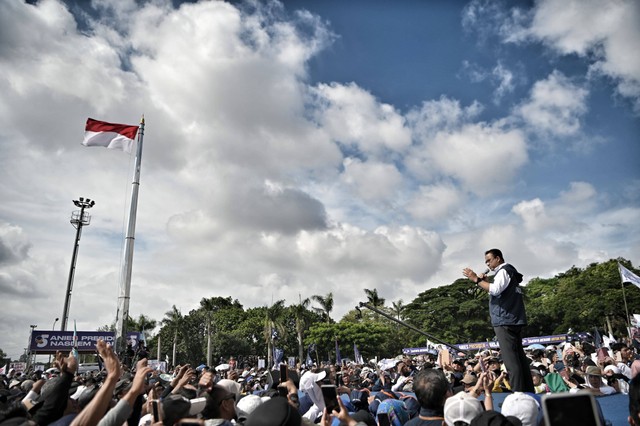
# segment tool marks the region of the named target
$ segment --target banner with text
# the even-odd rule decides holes
[[[533,344],[556,345],[564,342],[568,340],[568,334],[560,334],[562,335],[557,335],[534,337],[526,337],[522,339],[523,346],[526,347]],[[476,350],[498,349],[499,345],[497,341],[464,343],[455,345],[458,349],[463,351]],[[424,347],[420,347],[418,348],[404,348],[402,352],[406,355],[416,355],[425,354],[434,348]],[[579,333],[577,336],[581,338],[583,333]]]
[[[58,351],[70,351],[74,346],[73,331],[48,331],[34,330],[31,337],[30,350],[32,352],[44,354],[51,353]],[[114,345],[115,341],[115,333],[107,331],[77,331],[77,348],[79,352],[96,352],[96,343],[100,338],[110,345]]]

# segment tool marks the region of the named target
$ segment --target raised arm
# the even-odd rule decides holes
[[[104,366],[107,372],[107,375],[102,385],[93,399],[74,419],[70,426],[95,426],[100,421],[107,411],[116,385],[122,374],[122,369],[119,360],[114,352],[112,347],[108,345],[102,340],[98,340],[96,346],[99,354],[104,361]]]

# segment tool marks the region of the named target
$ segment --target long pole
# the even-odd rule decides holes
[[[132,188],[127,230],[125,238],[125,243],[121,273],[116,322],[116,347],[118,351],[122,351],[126,346],[126,321],[129,316],[129,307],[131,283],[133,253],[134,247],[138,195],[140,183],[140,175],[143,140],[145,121],[143,116],[138,131],[137,146],[135,162],[134,176],[132,184]]]
[[[80,199],[73,201],[75,206],[80,207],[79,216],[75,217],[76,212],[72,213],[71,219],[70,223],[76,227],[76,234],[70,269],[67,285],[61,325],[61,331],[65,331],[67,326],[70,304],[72,290],[76,267],[77,256],[79,247],[79,242],[81,237],[82,227],[90,223],[90,219],[89,215],[85,216],[85,209],[89,209],[95,205],[95,201],[90,200],[89,198],[85,199],[81,196]]]
[[[630,318],[627,303],[625,291],[624,286],[624,282],[621,283],[624,303],[626,316],[627,330],[630,338],[631,336],[631,329]]]
[[[81,237],[82,227],[82,221],[81,219],[84,213],[84,207],[81,207],[80,214],[80,220],[77,226],[75,240],[72,257],[69,275],[67,285],[65,296],[65,300],[61,324],[61,331],[65,331],[67,324],[70,305],[70,301],[75,273],[77,257],[79,246],[79,242]]]
[[[360,302],[358,308],[365,307],[387,318],[388,319],[397,323],[427,337],[432,340],[444,345],[455,350],[459,352],[468,352],[462,350],[456,346],[446,342],[431,335],[409,324],[390,315],[383,311],[376,308],[368,303]]]

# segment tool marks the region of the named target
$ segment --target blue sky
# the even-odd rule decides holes
[[[640,5],[632,0],[506,2],[492,1],[293,1],[275,2],[77,1],[0,2],[0,198],[0,290],[5,308],[0,316],[0,347],[15,358],[22,352],[31,323],[43,330],[61,315],[74,234],[68,221],[73,199],[82,196],[96,199],[91,225],[83,231],[69,319],[87,331],[115,320],[122,241],[134,159],[122,152],[80,146],[86,117],[135,125],[144,113],[146,126],[131,297],[131,315],[143,313],[159,320],[174,305],[187,314],[204,297],[231,295],[249,308],[284,298],[288,305],[310,295],[334,292],[336,321],[365,297],[364,289],[375,289],[388,301],[412,301],[422,290],[452,283],[464,267],[483,268],[483,251],[496,246],[528,278],[552,276],[571,268],[622,256],[638,265],[640,249],[640,56]]]

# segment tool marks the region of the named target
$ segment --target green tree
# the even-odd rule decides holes
[[[172,365],[175,366],[176,364],[176,356],[178,341],[179,337],[183,334],[181,333],[183,326],[183,318],[182,314],[178,308],[174,304],[171,310],[166,312],[164,317],[162,323],[167,329],[167,331],[173,335],[172,345]]]
[[[200,302],[200,307],[205,319],[206,351],[206,364],[211,365],[213,360],[212,357],[212,330],[216,328],[215,324],[222,321],[221,319],[215,322],[214,314],[219,311],[228,308],[241,306],[237,300],[234,300],[230,297],[225,298],[221,297],[212,297],[210,298],[202,298]]]
[[[450,285],[429,289],[419,294],[405,309],[405,317],[408,323],[440,340],[451,343],[460,343],[478,340],[483,341],[493,337],[493,331],[490,325],[487,303],[489,298],[486,293],[474,286],[466,279],[459,279]],[[414,340],[408,343],[414,345],[423,345],[425,337],[421,336],[414,336]]]
[[[277,333],[279,338],[285,335],[285,329],[283,321],[284,313],[284,300],[279,300],[267,308],[265,315],[264,330],[263,336],[267,345],[267,360],[268,366],[273,366],[273,352],[274,334]]]
[[[583,269],[574,267],[550,279],[532,279],[525,288],[525,298],[529,324],[526,331],[528,335],[539,335],[565,333],[571,328],[576,331],[588,331],[598,327],[604,327],[608,320],[611,325],[614,335],[625,335],[628,324],[627,310],[631,313],[640,311],[640,289],[630,284],[622,284],[618,267],[618,261],[629,269],[633,270],[630,262],[621,258],[599,263],[593,263]],[[625,309],[625,299],[628,305]]]
[[[304,331],[306,330],[308,313],[308,307],[310,304],[310,299],[306,297],[303,301],[300,296],[300,301],[298,305],[293,305],[292,308],[295,319],[295,324],[296,334],[298,346],[298,359],[301,363],[304,359]]]
[[[406,306],[404,304],[402,299],[400,299],[396,302],[392,302],[392,311],[395,316],[397,319],[402,321],[404,318],[404,311]]]
[[[386,301],[384,298],[379,297],[377,289],[374,288],[373,290],[369,289],[364,289],[364,291],[367,297],[368,303],[374,307],[379,308],[384,306]]]
[[[321,307],[313,307],[314,311],[322,315],[325,321],[328,323],[333,322],[330,316],[332,309],[333,311],[334,300],[332,292],[329,292],[326,296],[318,295],[313,295],[312,300],[318,303]]]

